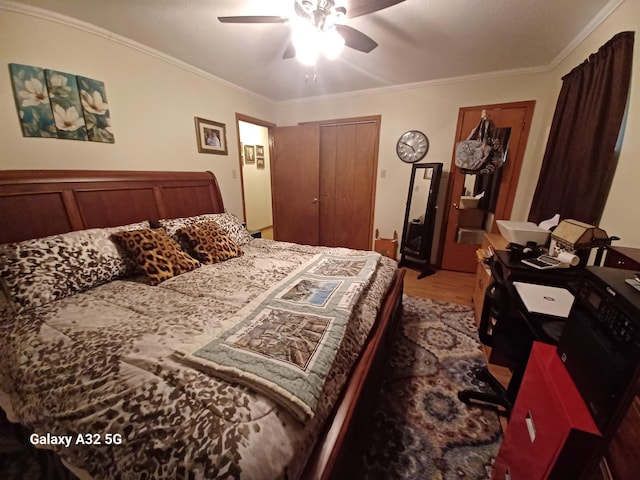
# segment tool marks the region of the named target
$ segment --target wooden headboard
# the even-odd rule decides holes
[[[82,229],[115,226],[146,220],[192,216],[207,213],[222,213],[225,209],[217,180],[212,172],[169,172],[113,171],[39,170],[0,170],[0,244],[14,242]]]

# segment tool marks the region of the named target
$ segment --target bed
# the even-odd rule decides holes
[[[347,478],[366,435],[368,419],[380,387],[381,375],[401,310],[403,272],[392,260],[367,252],[299,245],[252,238],[225,209],[216,177],[209,172],[20,171],[0,171],[0,251],[4,251],[3,281],[4,297],[0,305],[0,404],[10,420],[23,425],[31,442],[54,453],[74,474],[90,478]],[[342,326],[334,338],[328,327],[319,334],[315,324],[301,330],[313,333],[328,345],[324,365],[313,346],[305,358],[304,347],[287,348],[286,363],[323,365],[323,382],[300,390],[279,384],[275,394],[262,372],[276,368],[260,364],[253,336],[242,337],[265,311],[277,310],[274,302],[292,302],[308,295],[304,278],[324,272],[335,276],[336,262],[351,274],[355,264],[360,276],[344,295],[352,307],[341,321],[326,322]],[[194,227],[199,233],[212,219],[240,250],[215,264],[201,263],[149,286],[149,277],[140,275],[131,256],[123,254],[130,231],[163,230],[170,237]],[[29,272],[47,260],[30,251],[44,239],[63,237],[66,251],[78,249],[52,277],[31,282],[7,270],[19,264]],[[243,349],[250,343],[253,356],[239,356],[236,364],[211,372],[210,363],[218,367],[233,355],[208,349],[221,331]],[[89,253],[98,243],[111,254],[106,271]],[[76,255],[92,257],[75,269]],[[348,285],[342,280],[317,282],[323,285]],[[300,319],[296,310],[286,312],[288,319]],[[279,345],[271,329],[265,335]],[[319,297],[323,306],[333,294]]]

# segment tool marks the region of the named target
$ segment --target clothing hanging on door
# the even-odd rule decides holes
[[[492,123],[483,111],[483,115],[479,123],[472,131],[467,140],[461,141],[456,143],[455,152],[455,163],[462,173],[474,175],[492,173],[503,165],[506,158],[504,146]]]

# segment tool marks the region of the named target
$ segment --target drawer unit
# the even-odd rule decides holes
[[[528,364],[500,450],[492,471],[492,479],[507,480],[566,479],[578,478],[602,440],[601,436],[582,398],[556,353],[554,346],[536,342],[533,346]]]
[[[479,254],[472,298],[476,323],[479,325],[484,301],[484,297],[487,286],[491,283],[491,274],[489,269],[482,261]],[[487,252],[490,246],[494,250],[506,250],[508,243],[500,234],[492,233],[486,233],[483,238],[482,251]]]
[[[484,303],[485,293],[488,286],[492,279],[490,270],[488,266],[479,260],[476,273],[472,298],[476,323],[479,326],[482,310]]]
[[[603,266],[608,267],[630,270],[640,270],[640,249],[627,247],[609,247],[606,252],[606,257]]]

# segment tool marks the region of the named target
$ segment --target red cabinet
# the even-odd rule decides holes
[[[557,347],[537,342],[533,346],[526,370],[492,474],[493,480],[525,480],[578,478],[601,441],[601,436],[583,400],[556,352]]]

